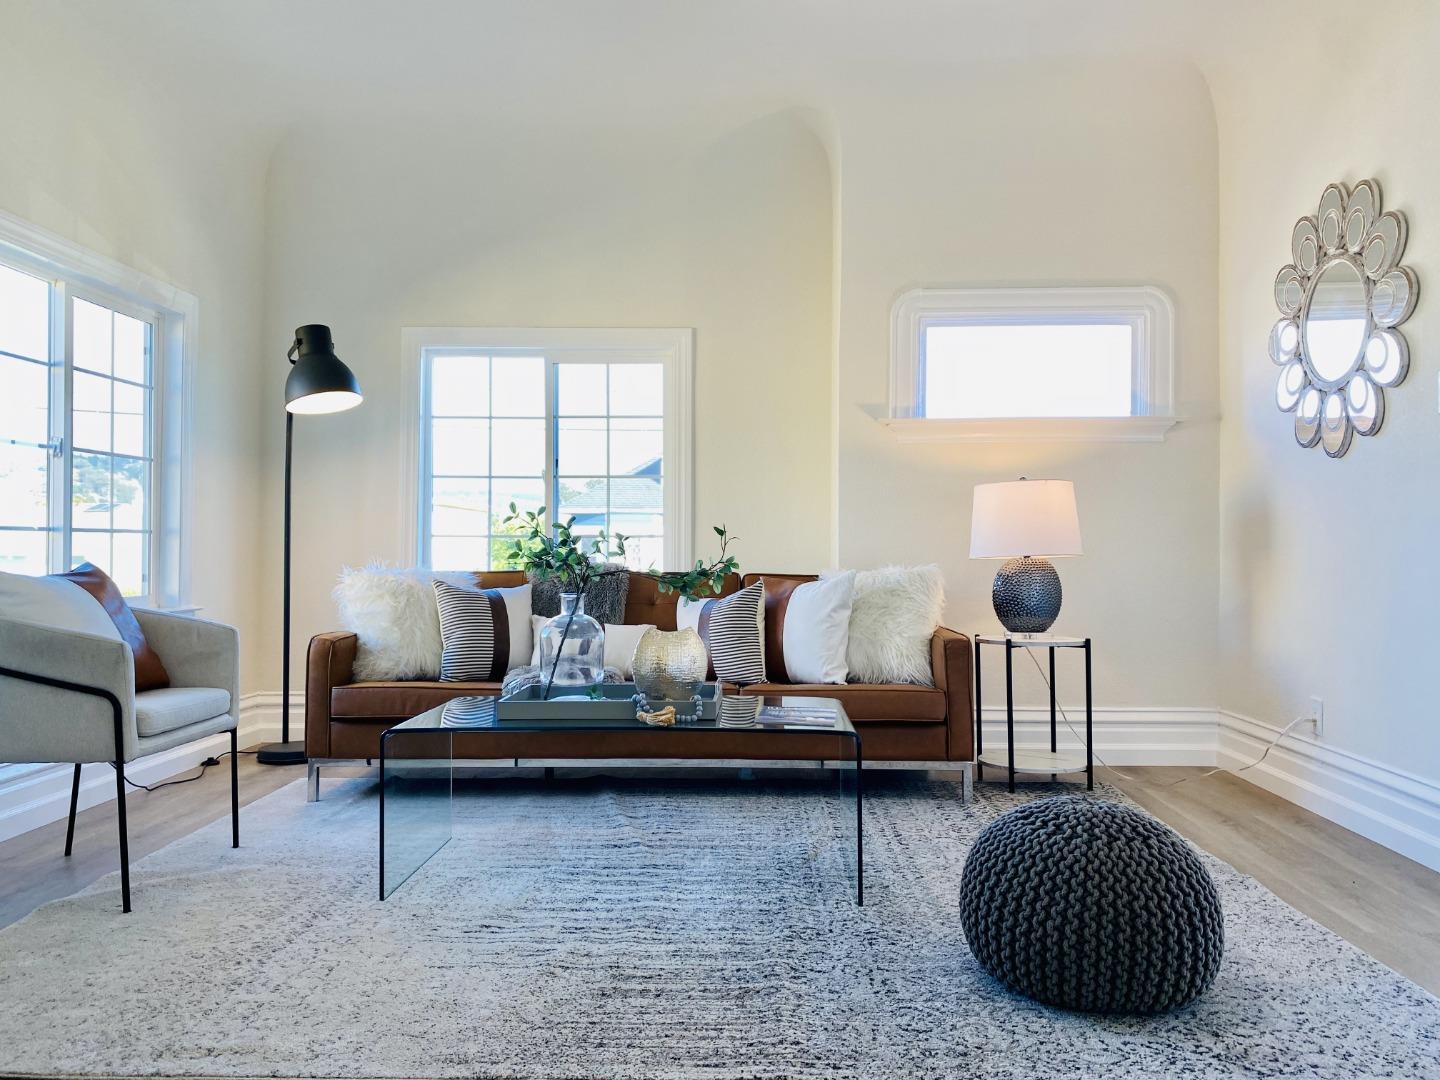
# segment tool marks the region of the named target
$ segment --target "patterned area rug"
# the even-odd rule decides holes
[[[987,785],[967,808],[951,784],[894,778],[876,783],[867,804],[867,906],[856,908],[848,875],[849,821],[808,783],[602,780],[471,789],[458,801],[455,839],[385,904],[375,899],[376,804],[368,781],[349,782],[308,806],[298,782],[244,812],[244,848],[231,851],[223,820],[136,864],[134,914],[120,915],[115,877],[44,908],[0,934],[0,1072],[4,1075],[581,1078],[707,1080],[723,1078],[1162,1077],[1440,1077],[1440,1001],[1367,957],[1225,864],[1207,857],[1224,902],[1228,952],[1216,983],[1200,1002],[1160,1018],[1104,1018],[1054,1011],[1009,994],[973,963],[958,927],[957,892],[966,849],[981,825],[1044,787],[1012,797]]]

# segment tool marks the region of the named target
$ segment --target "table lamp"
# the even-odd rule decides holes
[[[974,559],[1006,559],[993,580],[992,601],[996,616],[1007,631],[1016,634],[1042,634],[1054,624],[1062,604],[1061,580],[1049,557],[1082,555],[1082,548],[1073,483],[1062,480],[1032,480],[1021,477],[1018,481],[983,484],[974,487],[970,557]]]

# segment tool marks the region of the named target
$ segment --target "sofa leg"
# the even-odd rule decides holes
[[[320,771],[319,766],[312,762],[308,764],[307,781],[307,802],[313,803],[319,801],[319,793]]]
[[[78,803],[78,798],[82,766],[77,761],[74,765],[67,832],[64,854],[67,857],[71,856]]]
[[[231,792],[232,839],[232,848],[239,848],[238,765],[238,729],[231,728],[230,733],[230,770]]]
[[[114,764],[116,772],[117,792],[117,809],[122,889],[122,910],[126,913],[131,912],[130,875],[130,867],[128,845],[128,834],[126,814],[126,796],[123,760],[117,760]]]

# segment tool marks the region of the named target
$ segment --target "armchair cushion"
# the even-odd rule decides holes
[[[207,687],[169,687],[137,693],[135,699],[135,720],[138,734],[143,737],[157,735],[229,713],[232,698],[226,689]]]

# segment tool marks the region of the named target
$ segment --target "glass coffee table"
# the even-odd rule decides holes
[[[608,719],[586,716],[585,702],[577,702],[574,713],[558,719],[499,718],[494,697],[460,697],[387,729],[381,736],[379,824],[379,896],[383,902],[452,838],[456,770],[472,762],[517,759],[505,736],[553,732],[562,748],[567,737],[606,732],[647,734],[641,752],[614,754],[634,767],[648,767],[654,762],[700,764],[709,741],[726,736],[747,740],[746,753],[723,761],[728,765],[738,765],[796,761],[810,767],[835,763],[843,818],[854,823],[853,869],[856,905],[864,905],[862,741],[838,699],[779,696],[727,698],[718,719],[683,719],[671,728],[652,727],[632,718]],[[787,720],[773,722],[760,711],[765,707],[833,710],[835,723],[822,726]],[[666,740],[673,740],[674,753],[654,752]],[[565,759],[563,751],[546,755],[549,759]],[[585,768],[587,760],[575,757],[573,764]]]

